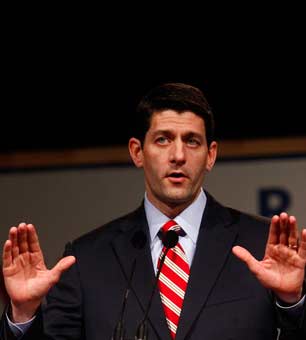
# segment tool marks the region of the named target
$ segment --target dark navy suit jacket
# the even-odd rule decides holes
[[[299,322],[287,318],[278,312],[272,294],[262,286],[242,262],[233,255],[231,250],[234,245],[240,245],[246,248],[258,259],[263,258],[269,227],[269,220],[249,215],[223,206],[207,193],[207,202],[199,233],[196,250],[191,268],[189,281],[177,333],[176,340],[268,340],[277,339],[278,328],[282,329],[280,339],[306,340],[306,321],[303,315]],[[72,254],[77,258],[77,263],[63,275],[59,283],[49,292],[46,305],[42,306],[33,325],[23,339],[110,340],[121,309],[123,298],[134,259],[136,259],[136,266],[131,285],[132,289],[127,302],[125,317],[126,335],[127,339],[134,339],[137,326],[142,319],[155,281],[149,241],[140,249],[135,244],[135,235],[145,234],[149,239],[148,228],[143,205],[135,211],[87,234],[67,245],[65,255]],[[149,340],[171,340],[158,291],[156,290],[148,316],[149,330]],[[9,340],[14,339],[3,316],[1,324],[1,339]]]

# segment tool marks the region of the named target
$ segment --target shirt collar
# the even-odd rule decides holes
[[[201,191],[196,200],[178,215],[174,219],[183,229],[188,236],[194,244],[196,243],[204,210],[206,205],[207,199],[205,193],[201,187]],[[160,229],[170,218],[165,215],[152,204],[148,199],[145,192],[144,205],[145,211],[149,227],[151,242],[152,243],[154,239],[157,235]]]

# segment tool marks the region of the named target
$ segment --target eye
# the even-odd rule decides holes
[[[192,137],[187,140],[187,144],[192,146],[196,146],[200,145],[200,141],[197,139],[193,137]]]
[[[159,136],[161,137],[156,138],[156,143],[161,144],[163,145],[168,143],[169,141],[169,139],[168,138],[164,136]]]

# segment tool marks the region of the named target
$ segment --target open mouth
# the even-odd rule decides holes
[[[175,182],[179,182],[183,181],[183,180],[188,177],[183,173],[181,172],[172,172],[174,173],[170,173],[167,177],[172,181]]]
[[[167,177],[180,178],[184,177],[186,176],[182,173],[172,173]]]

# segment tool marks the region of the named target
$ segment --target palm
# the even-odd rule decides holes
[[[298,291],[299,287],[303,284],[305,263],[295,250],[288,249],[288,247],[281,245],[268,245],[264,259],[258,263],[258,268],[255,274],[262,285],[277,292],[289,293],[291,291]]]
[[[246,263],[250,270],[264,287],[270,289],[282,300],[289,303],[296,301],[301,297],[303,283],[305,274],[306,254],[306,230],[302,231],[302,236],[299,244],[298,230],[296,220],[293,216],[289,217],[287,214],[283,213],[279,216],[274,216],[271,221],[270,230],[264,258],[260,261],[256,260],[246,249],[239,246],[233,247],[233,253],[240,259]],[[299,245],[300,248],[290,248],[289,245]]]
[[[41,299],[47,292],[50,289],[52,280],[50,276],[50,271],[48,271],[44,263],[43,258],[41,253],[32,253],[28,252],[19,255],[11,264],[10,266],[3,268],[4,279],[7,291],[12,300],[18,303],[26,302],[32,299]]]
[[[47,293],[50,288],[58,281],[62,272],[68,269],[75,261],[74,256],[69,256],[62,259],[55,265],[53,269],[48,270],[45,265],[42,252],[40,248],[37,234],[33,225],[22,223],[17,227],[11,227],[9,234],[9,239],[5,242],[3,250],[3,273],[5,285],[7,292],[10,297],[13,306],[17,307],[26,312],[26,314],[31,315],[39,305],[42,299]]]

